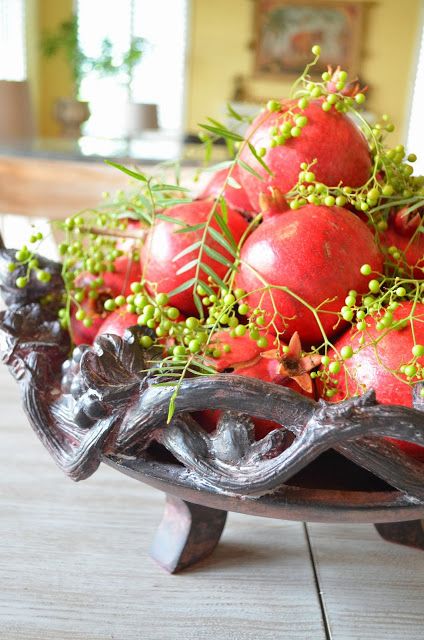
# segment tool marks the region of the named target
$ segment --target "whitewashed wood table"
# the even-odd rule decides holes
[[[62,475],[34,436],[20,407],[17,387],[4,366],[0,367],[0,639],[4,640],[206,640],[326,640],[422,640],[424,636],[424,552],[383,542],[371,525],[307,525],[231,514],[216,553],[190,571],[173,576],[166,574],[147,556],[149,545],[162,514],[163,500],[161,494],[104,466],[90,480],[76,485]]]

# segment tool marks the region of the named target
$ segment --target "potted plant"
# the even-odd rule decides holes
[[[61,53],[66,57],[71,72],[74,88],[74,97],[62,97],[57,100],[55,106],[55,116],[61,125],[63,134],[69,137],[79,137],[81,124],[86,121],[90,115],[88,102],[79,100],[82,79],[86,74],[94,71],[103,76],[111,76],[122,74],[130,96],[130,89],[134,67],[139,63],[144,50],[145,40],[139,37],[132,37],[129,48],[119,60],[115,54],[112,42],[107,38],[103,38],[100,55],[96,57],[87,56],[81,47],[78,37],[78,18],[74,14],[70,19],[61,23],[55,32],[48,32],[44,34],[41,43],[42,52],[45,57],[51,58]]]

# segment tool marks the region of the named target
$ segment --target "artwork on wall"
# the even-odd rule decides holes
[[[334,66],[339,65],[351,74],[356,74],[358,69],[361,29],[362,7],[359,2],[327,2],[311,0],[300,1],[292,0],[256,0],[255,33],[255,75],[265,77],[295,76],[302,72],[305,66],[311,59],[311,48],[315,43],[321,46],[322,54],[313,72],[320,73],[330,65]]]

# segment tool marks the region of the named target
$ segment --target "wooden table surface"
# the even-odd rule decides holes
[[[207,640],[325,640],[422,640],[424,636],[424,552],[383,542],[371,525],[332,525],[285,522],[230,514],[221,542],[214,554],[191,570],[173,577],[166,574],[147,556],[149,543],[161,518],[163,495],[104,466],[89,480],[76,485],[61,474],[33,434],[20,407],[18,388],[4,367],[0,365],[0,639],[5,640]]]

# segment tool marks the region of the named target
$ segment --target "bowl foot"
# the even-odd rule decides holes
[[[208,556],[214,549],[219,541],[226,522],[227,512],[191,503],[167,494],[165,509],[162,520],[157,531],[150,550],[150,556],[169,573],[176,573],[192,565]]]
[[[409,521],[374,524],[378,532],[385,540],[396,543],[424,550],[424,520],[415,520]]]

